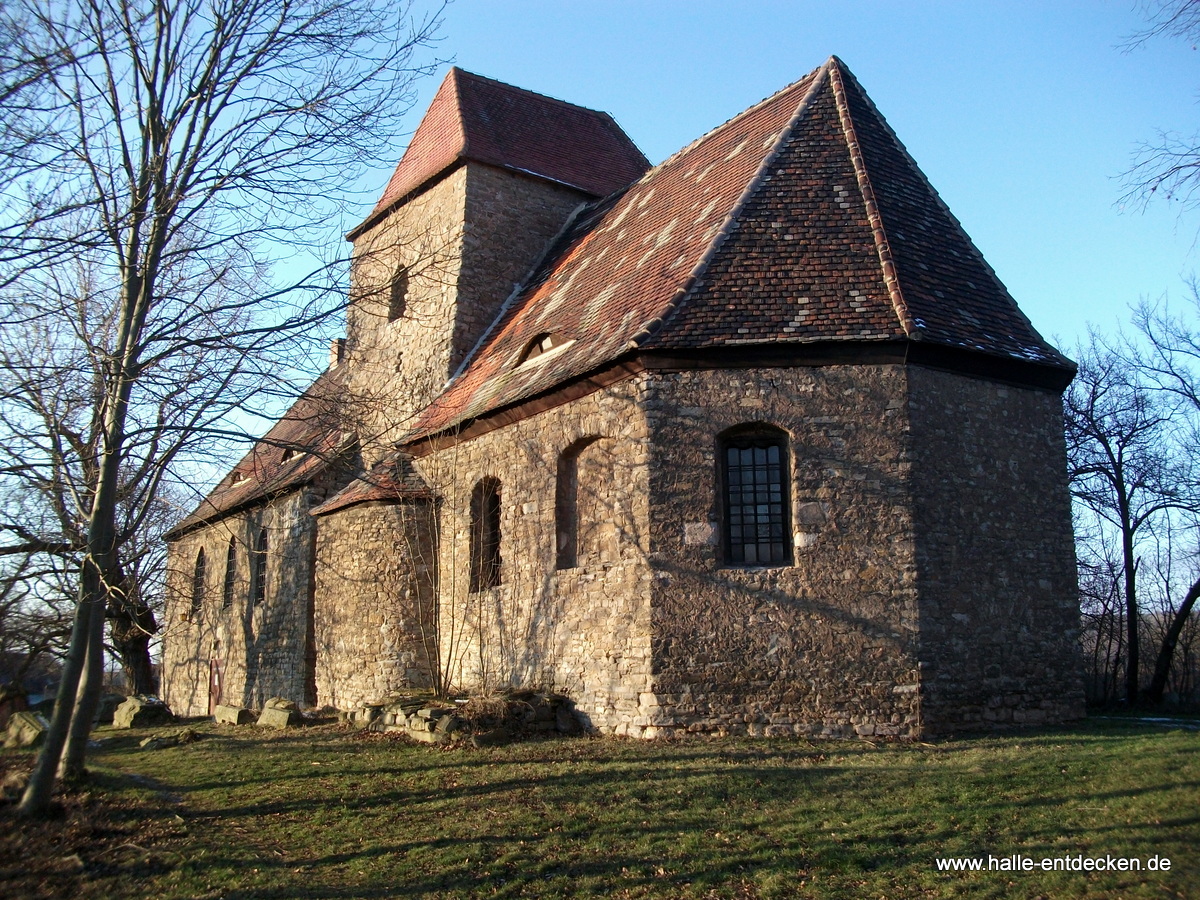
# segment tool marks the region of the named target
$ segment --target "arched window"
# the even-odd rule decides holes
[[[782,430],[766,425],[737,427],[723,434],[719,442],[724,529],[723,544],[726,563],[737,566],[789,565],[793,559],[789,537],[790,481],[788,469],[788,436]]]
[[[493,478],[485,478],[476,484],[472,492],[470,507],[470,591],[478,592],[500,584],[501,559],[500,550],[501,539],[500,522],[500,482]]]
[[[580,456],[598,438],[586,437],[573,443],[559,456],[557,473],[555,506],[556,522],[556,569],[572,568],[581,564],[580,538],[581,514],[579,468]]]
[[[408,289],[408,276],[406,268],[402,266],[397,268],[389,285],[388,302],[388,321],[393,322],[402,317],[406,308]]]
[[[232,607],[234,590],[236,579],[236,537],[231,537],[228,544],[226,558],[226,564],[222,592],[222,609],[228,609]]]
[[[203,610],[206,581],[206,569],[205,552],[202,547],[198,552],[195,560],[192,583],[190,617],[192,621],[199,621]]]
[[[267,576],[267,551],[268,547],[267,530],[263,526],[258,533],[251,554],[249,607],[251,611],[266,601]]]

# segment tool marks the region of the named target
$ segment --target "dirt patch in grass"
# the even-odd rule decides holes
[[[0,894],[14,898],[64,898],[128,896],[130,884],[167,873],[179,860],[187,833],[166,795],[121,774],[93,769],[84,788],[57,793],[48,818],[30,820],[15,816],[16,796],[10,795],[0,799]],[[0,755],[0,779],[28,773],[33,763],[32,755]]]

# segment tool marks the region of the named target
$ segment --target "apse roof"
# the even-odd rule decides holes
[[[843,63],[833,56],[823,66],[693,142],[628,187],[580,211],[534,275],[517,291],[440,397],[421,416],[406,441],[424,438],[548,391],[635,352],[698,350],[749,345],[785,346],[835,342],[921,342],[1069,371],[1074,365],[1039,336]],[[555,349],[526,360],[528,347],[553,334]]]

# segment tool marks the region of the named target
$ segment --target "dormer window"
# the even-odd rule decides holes
[[[231,473],[230,478],[231,484],[237,484],[243,482],[246,478],[246,473],[236,470]]]
[[[297,452],[294,448],[288,447],[283,450],[281,458],[281,462],[289,462],[297,456]]]
[[[552,333],[542,333],[529,342],[518,360],[519,365],[535,360],[548,354],[552,351],[558,351],[563,349],[573,341],[560,334]]]

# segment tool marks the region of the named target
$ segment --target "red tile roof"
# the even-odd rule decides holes
[[[383,500],[430,498],[434,496],[431,490],[414,468],[406,455],[394,452],[376,464],[372,468],[325,502],[310,511],[315,516],[327,514],[363,502]]]
[[[339,367],[322,373],[285,414],[215,487],[196,509],[165,535],[169,541],[193,528],[222,517],[259,501],[282,494],[308,483],[328,469],[347,449],[350,437],[342,431],[338,410],[345,367]]]
[[[622,192],[593,205],[577,217],[541,269],[510,302],[442,396],[422,414],[408,440],[418,440],[544,392],[634,352],[847,341],[920,341],[1068,370],[1073,366],[1034,330],[842,62],[832,57],[822,67],[692,143]],[[517,365],[529,343],[548,332],[560,336],[565,345]]]
[[[603,197],[639,178],[650,164],[611,116],[452,68],[445,78],[374,210],[351,234],[351,238],[375,222],[404,197],[461,160],[471,160],[527,173],[568,185],[594,197]]]

